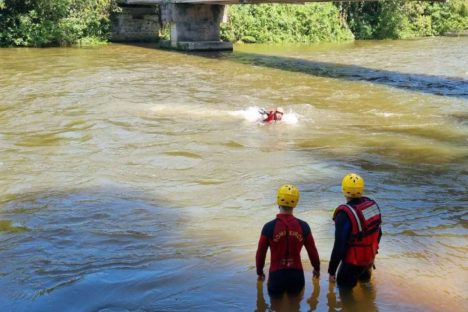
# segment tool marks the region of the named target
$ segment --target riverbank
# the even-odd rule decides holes
[[[461,30],[463,31],[456,32],[448,31],[443,34],[443,36],[452,37],[464,37],[468,36],[468,30]]]

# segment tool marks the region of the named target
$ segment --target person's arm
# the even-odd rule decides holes
[[[379,227],[378,242],[379,245],[381,240],[382,234],[382,230],[380,225]],[[379,247],[377,247],[376,254],[378,254],[378,251]],[[373,265],[373,266],[375,270],[375,265]]]
[[[260,119],[263,121],[268,119],[268,113],[264,108],[260,108],[262,109],[259,109]]]
[[[344,257],[346,252],[346,246],[351,230],[351,224],[349,219],[345,212],[340,212],[336,215],[335,222],[335,239],[333,248],[330,260],[328,271],[331,277],[334,277],[339,264]]]
[[[305,239],[304,244],[305,247],[307,251],[309,258],[314,269],[313,274],[314,277],[318,278],[320,275],[320,261],[318,252],[315,243],[314,239],[311,232],[309,232]]]
[[[262,233],[259,240],[256,255],[256,267],[257,275],[259,280],[263,280],[265,277],[263,270],[265,263],[266,254],[269,246],[269,241],[267,236]]]

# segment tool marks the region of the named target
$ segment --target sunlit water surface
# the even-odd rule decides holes
[[[463,311],[468,302],[467,189],[468,135],[468,41],[466,37],[401,41],[359,42],[305,46],[236,46],[233,53],[186,54],[145,47],[114,45],[91,49],[1,49],[0,57],[0,311],[255,311],[275,310],[386,311]],[[283,183],[297,183],[302,197],[295,214],[310,224],[322,259],[321,281],[312,284],[310,265],[303,254],[306,271],[306,286],[302,300],[271,302],[264,285],[256,283],[254,257],[261,226],[276,215],[275,198],[277,188]],[[343,201],[340,192],[340,178],[351,170],[365,176],[368,195],[378,200],[383,211],[384,231],[372,284],[359,285],[351,294],[342,294],[327,282],[327,268],[335,231],[330,212]],[[287,122],[263,126],[255,121],[256,108],[282,106],[289,116]]]

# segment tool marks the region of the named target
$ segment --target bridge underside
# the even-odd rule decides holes
[[[332,0],[304,0],[300,1],[290,0],[118,0],[119,4],[126,8],[154,7],[159,6],[160,10],[159,21],[154,21],[154,17],[149,17],[146,15],[139,14],[136,22],[134,18],[121,18],[118,27],[123,28],[122,24],[138,24],[140,29],[144,29],[147,33],[153,33],[156,40],[157,36],[155,28],[159,28],[161,24],[170,25],[170,40],[163,43],[163,47],[182,50],[232,50],[232,44],[229,42],[224,42],[220,40],[220,27],[224,14],[225,5],[232,4],[286,3],[304,4],[306,2],[332,2]],[[133,37],[138,39],[138,34]],[[369,1],[380,1],[378,0],[366,0]],[[446,0],[439,0],[440,3]],[[137,30],[132,32],[136,34]]]
[[[111,40],[116,41],[154,41],[158,39],[161,27],[170,26],[170,40],[163,40],[159,42],[162,47],[181,50],[200,51],[225,50],[232,50],[232,43],[226,42],[220,40],[220,25],[224,16],[225,5],[213,3],[212,2],[203,4],[199,3],[173,3],[169,0],[137,0],[122,0],[118,2],[122,8],[122,12],[116,15],[113,19],[112,35]]]
[[[166,43],[166,47],[181,50],[232,50],[232,43],[228,42],[224,42],[220,40],[220,25],[223,19],[225,6],[217,4],[174,4],[166,3],[160,5],[161,11],[161,19],[163,23],[170,24],[170,40]]]
[[[120,0],[119,3],[131,5],[151,5],[164,3],[179,4],[218,4],[222,5],[235,4],[249,4],[272,3],[280,3],[303,4],[309,2],[365,2],[367,1],[371,2],[386,1],[384,0]],[[446,0],[428,0],[435,2],[446,2]]]
[[[153,30],[155,40],[157,35],[154,29],[164,25],[170,25],[170,40],[161,42],[161,47],[183,50],[201,50],[205,51],[210,50],[232,50],[232,43],[228,42],[224,42],[220,40],[220,25],[223,19],[225,6],[229,4],[282,3],[296,3],[330,1],[330,0],[305,0],[300,1],[292,0],[119,0],[118,3],[128,12],[134,12],[143,7],[149,8],[159,6],[159,25],[143,19],[153,19],[147,15],[138,14],[134,19],[135,14],[130,13],[125,15],[128,17],[120,17],[119,24],[114,28],[119,29],[125,29],[124,35],[118,34],[115,35],[116,40],[125,40],[131,37],[138,41],[138,38],[144,37],[149,40],[148,32]]]

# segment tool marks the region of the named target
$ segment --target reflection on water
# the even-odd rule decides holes
[[[320,290],[320,284],[318,280],[314,278],[313,283],[313,290],[311,295],[307,301],[308,304],[310,308],[310,311],[315,311],[317,308],[319,302]]]
[[[261,312],[268,311],[269,307],[266,303],[264,296],[264,292],[263,289],[264,289],[263,285],[263,281],[257,281],[257,307],[256,312]]]
[[[379,311],[376,304],[376,292],[375,287],[370,283],[360,283],[353,289],[344,289],[336,288],[334,283],[328,283],[328,292],[326,295],[326,303],[321,302],[320,294],[321,284],[318,280],[314,279],[312,285],[312,290],[309,297],[304,291],[296,296],[288,296],[286,293],[283,297],[277,298],[271,297],[266,300],[264,294],[264,283],[260,281],[257,282],[257,305],[256,312],[274,311],[281,312],[292,312],[304,310],[309,311],[328,311],[332,312],[345,311],[359,311],[374,312]],[[304,295],[307,306],[303,302],[301,308],[301,303],[304,299]]]
[[[329,302],[329,306],[332,311],[367,311],[371,312],[374,311],[378,311],[375,303],[376,295],[375,287],[370,283],[358,283],[358,286],[351,290],[349,289],[339,289],[339,293],[341,302],[342,309],[338,310],[336,308],[340,306],[337,303],[336,307],[333,307],[331,302]]]
[[[0,49],[0,275],[0,311],[17,311],[81,310],[216,311],[270,310],[277,307],[296,310],[425,311],[460,311],[468,299],[466,287],[468,151],[466,38],[437,38],[413,41],[363,42],[301,46],[238,46],[232,54],[188,54],[115,44],[94,49]],[[310,265],[306,264],[306,284],[302,300],[272,302],[259,284],[255,295],[254,253],[262,225],[276,215],[275,190],[285,182],[297,183],[302,195],[295,214],[310,224],[322,261],[322,281],[312,283]],[[384,219],[382,244],[372,285],[362,285],[344,295],[327,284],[326,269],[333,242],[334,227],[329,212],[342,202],[339,185],[341,177],[351,170],[364,175],[369,195],[379,201]],[[263,126],[245,117],[251,107],[282,107],[294,117],[294,122]]]
[[[280,311],[284,312],[289,311],[300,311],[300,304],[304,296],[304,291],[296,295],[291,295],[285,294],[281,297],[270,297],[270,305],[267,305],[263,294],[263,282],[259,281],[257,283],[257,307],[256,311],[260,312],[269,311],[276,311],[280,312]]]

